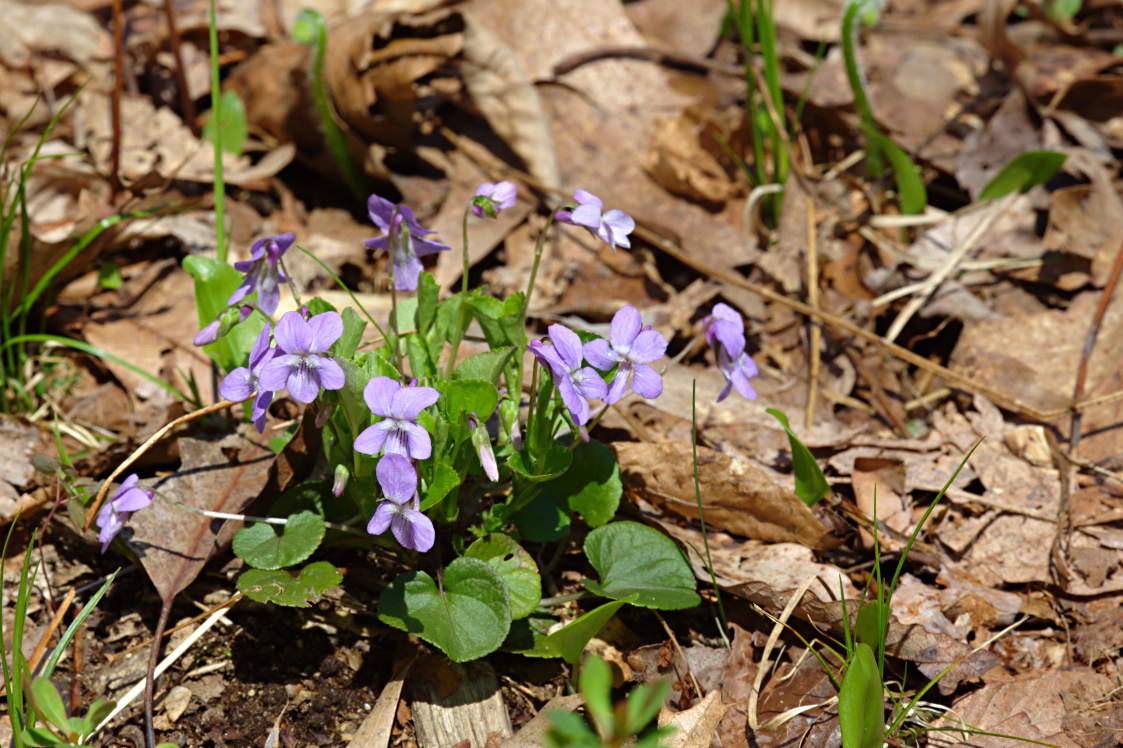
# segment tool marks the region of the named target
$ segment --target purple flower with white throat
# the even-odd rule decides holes
[[[96,522],[99,528],[99,540],[101,544],[101,552],[104,553],[113,539],[123,528],[131,514],[147,507],[152,503],[153,492],[139,487],[137,474],[131,474],[123,481],[113,499],[102,506],[97,515]]]
[[[588,422],[591,414],[589,399],[604,399],[608,388],[599,374],[591,367],[582,367],[582,344],[577,334],[560,324],[553,324],[548,329],[550,344],[532,340],[527,346],[538,360],[548,367],[563,402],[577,425],[582,426]]]
[[[274,395],[273,391],[263,388],[260,381],[261,374],[265,367],[277,353],[276,349],[270,347],[271,327],[267,322],[250,350],[248,366],[235,368],[222,381],[219,390],[222,397],[228,400],[241,402],[256,395],[252,408],[251,419],[259,433],[263,433],[268,409]]]
[[[516,203],[517,189],[513,183],[506,181],[496,183],[484,182],[477,189],[471,204],[471,210],[477,217],[482,218],[486,215],[494,218],[503,210],[513,207]]]
[[[381,421],[367,428],[357,436],[354,442],[354,449],[360,453],[376,455],[382,450],[387,455],[394,454],[413,459],[428,459],[431,454],[431,440],[428,432],[415,421],[421,411],[435,403],[439,398],[439,391],[430,387],[403,386],[387,376],[378,376],[371,379],[364,388],[363,397],[372,413],[382,417]]]
[[[404,205],[397,205],[376,195],[371,195],[368,201],[368,213],[374,225],[387,235],[368,240],[364,244],[369,248],[389,251],[394,271],[394,281],[396,290],[413,291],[417,289],[418,279],[423,267],[419,258],[437,252],[449,250],[450,246],[425,238],[435,233],[422,227],[416,220],[410,208]]]
[[[275,391],[286,388],[294,399],[302,403],[311,403],[322,389],[339,390],[345,385],[345,376],[339,364],[326,354],[343,332],[343,324],[340,315],[333,311],[321,313],[306,321],[296,310],[284,314],[276,327],[274,335],[279,351],[263,368],[258,378],[258,384],[265,389]]]
[[[229,298],[228,305],[234,305],[256,289],[258,294],[258,306],[267,316],[272,316],[278,307],[280,299],[280,287],[287,279],[280,265],[281,257],[295,241],[294,233],[285,233],[258,240],[251,246],[251,259],[234,263],[234,268],[246,274],[242,283]]]
[[[367,533],[378,536],[390,528],[401,546],[420,552],[428,551],[434,544],[435,530],[431,520],[421,511],[417,491],[418,480],[415,468],[408,459],[398,454],[390,453],[381,458],[376,468],[376,476],[385,497],[384,501],[379,504],[367,525]]]
[[[604,401],[612,405],[626,394],[630,380],[632,390],[643,397],[651,399],[657,398],[662,393],[662,376],[648,364],[663,357],[667,347],[667,341],[658,331],[643,325],[640,313],[633,306],[625,305],[618,310],[612,320],[609,340],[599,339],[586,343],[583,350],[586,358],[597,370],[608,371],[615,365],[617,369]]]
[[[574,198],[579,205],[571,210],[560,210],[555,215],[556,221],[583,226],[589,229],[614,250],[619,246],[630,248],[630,240],[627,236],[635,229],[635,220],[623,211],[615,209],[602,213],[603,203],[600,198],[582,189],[574,191]]]
[[[726,380],[726,385],[717,398],[718,403],[724,400],[734,388],[746,399],[756,399],[756,393],[749,380],[759,374],[757,366],[750,356],[744,351],[745,345],[744,324],[742,316],[734,309],[723,303],[718,303],[703,321],[707,343],[715,348],[719,367]]]

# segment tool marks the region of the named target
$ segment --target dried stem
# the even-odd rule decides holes
[[[1123,269],[1123,244],[1118,251],[1109,277],[1101,295],[1097,309],[1086,337],[1077,372],[1072,400],[1074,404],[1080,402],[1084,395],[1088,366],[1102,323]],[[1075,455],[1081,436],[1081,426],[1082,412],[1073,410],[1070,433],[1070,450]]]

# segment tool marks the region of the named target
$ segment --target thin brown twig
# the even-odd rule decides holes
[[[189,422],[201,417],[224,409],[236,404],[236,401],[224,400],[219,402],[176,418],[159,429],[142,444],[111,473],[104,481],[96,496],[94,501],[87,510],[87,517],[82,530],[89,529],[93,519],[104,500],[109,487],[114,480],[168,433],[178,426]]]
[[[77,588],[71,587],[60,606],[56,610],[47,627],[40,638],[27,662],[28,671],[33,672],[36,668],[44,655],[50,640],[61,624],[66,612],[74,599]]]
[[[114,196],[124,187],[120,178],[120,165],[122,134],[121,110],[123,93],[124,65],[124,26],[122,0],[113,0],[112,14],[114,35],[113,34],[114,54],[114,77],[111,101],[112,138],[110,160],[110,182]]]
[[[184,119],[189,127],[194,131],[196,124],[196,114],[194,102],[190,94],[186,73],[186,69],[183,59],[180,35],[175,20],[175,13],[173,0],[164,0],[164,9],[168,28],[171,51],[173,56],[180,102]]]
[[[1123,244],[1117,252],[1108,280],[1102,293],[1082,350],[1073,393],[1073,403],[1078,402],[1083,398],[1090,359],[1105,315],[1123,270]],[[1081,436],[1081,427],[1082,413],[1075,410],[1072,414],[1070,434],[1070,452],[1075,455]]]
[[[810,430],[813,424],[815,408],[818,395],[821,355],[822,330],[817,320],[809,319],[810,337],[809,345],[810,363],[808,392],[805,416],[805,428]],[[807,274],[808,304],[814,308],[819,309],[819,277],[817,243],[817,232],[814,201],[808,195],[807,206]]]

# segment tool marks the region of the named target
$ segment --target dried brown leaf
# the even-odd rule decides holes
[[[744,537],[772,542],[798,542],[813,548],[826,548],[832,544],[827,530],[789,485],[781,485],[771,472],[742,458],[732,457],[705,447],[698,448],[698,464],[703,508],[707,524]],[[619,443],[615,445],[625,484],[649,502],[680,516],[698,518],[698,507],[694,491],[692,455],[689,446],[676,442],[653,443]]]

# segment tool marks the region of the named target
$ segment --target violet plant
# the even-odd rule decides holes
[[[380,323],[364,310],[336,309],[320,298],[300,299],[284,259],[299,240],[288,233],[255,242],[248,260],[233,265],[196,255],[183,263],[195,279],[200,331],[198,341],[225,374],[219,393],[243,404],[244,416],[279,452],[298,427],[270,419],[269,408],[286,390],[290,399],[313,409],[304,441],[322,444],[322,460],[312,479],[288,491],[273,507],[274,518],[245,526],[235,537],[233,549],[250,567],[237,584],[248,597],[278,604],[308,604],[342,577],[327,561],[310,560],[322,545],[358,535],[402,570],[381,593],[378,612],[385,623],[415,633],[460,662],[500,649],[576,661],[587,640],[624,604],[660,609],[688,608],[699,603],[692,572],[680,548],[664,534],[639,523],[614,520],[623,492],[614,452],[588,433],[609,408],[628,396],[659,398],[668,341],[629,304],[615,312],[607,337],[553,323],[542,339],[530,339],[525,321],[549,225],[539,238],[527,290],[502,300],[468,287],[467,274],[458,292],[443,294],[424,266],[425,256],[450,249],[418,221],[410,208],[373,195],[367,205],[377,235],[365,244],[385,253],[393,304],[388,320]],[[596,579],[586,579],[583,595],[604,598],[606,602],[561,627],[553,609],[542,606],[542,574],[536,559],[555,557],[578,521],[586,524],[583,549]],[[582,189],[549,220],[581,226],[614,248],[628,248],[635,221]],[[732,387],[751,397],[747,379],[757,373],[747,355],[743,330],[724,308],[703,323]],[[518,200],[513,183],[482,184],[465,207],[465,259],[469,221],[494,219]],[[298,308],[275,318],[283,286],[289,287]],[[486,347],[461,356],[469,330]],[[368,321],[378,330],[374,347],[361,346]]]

